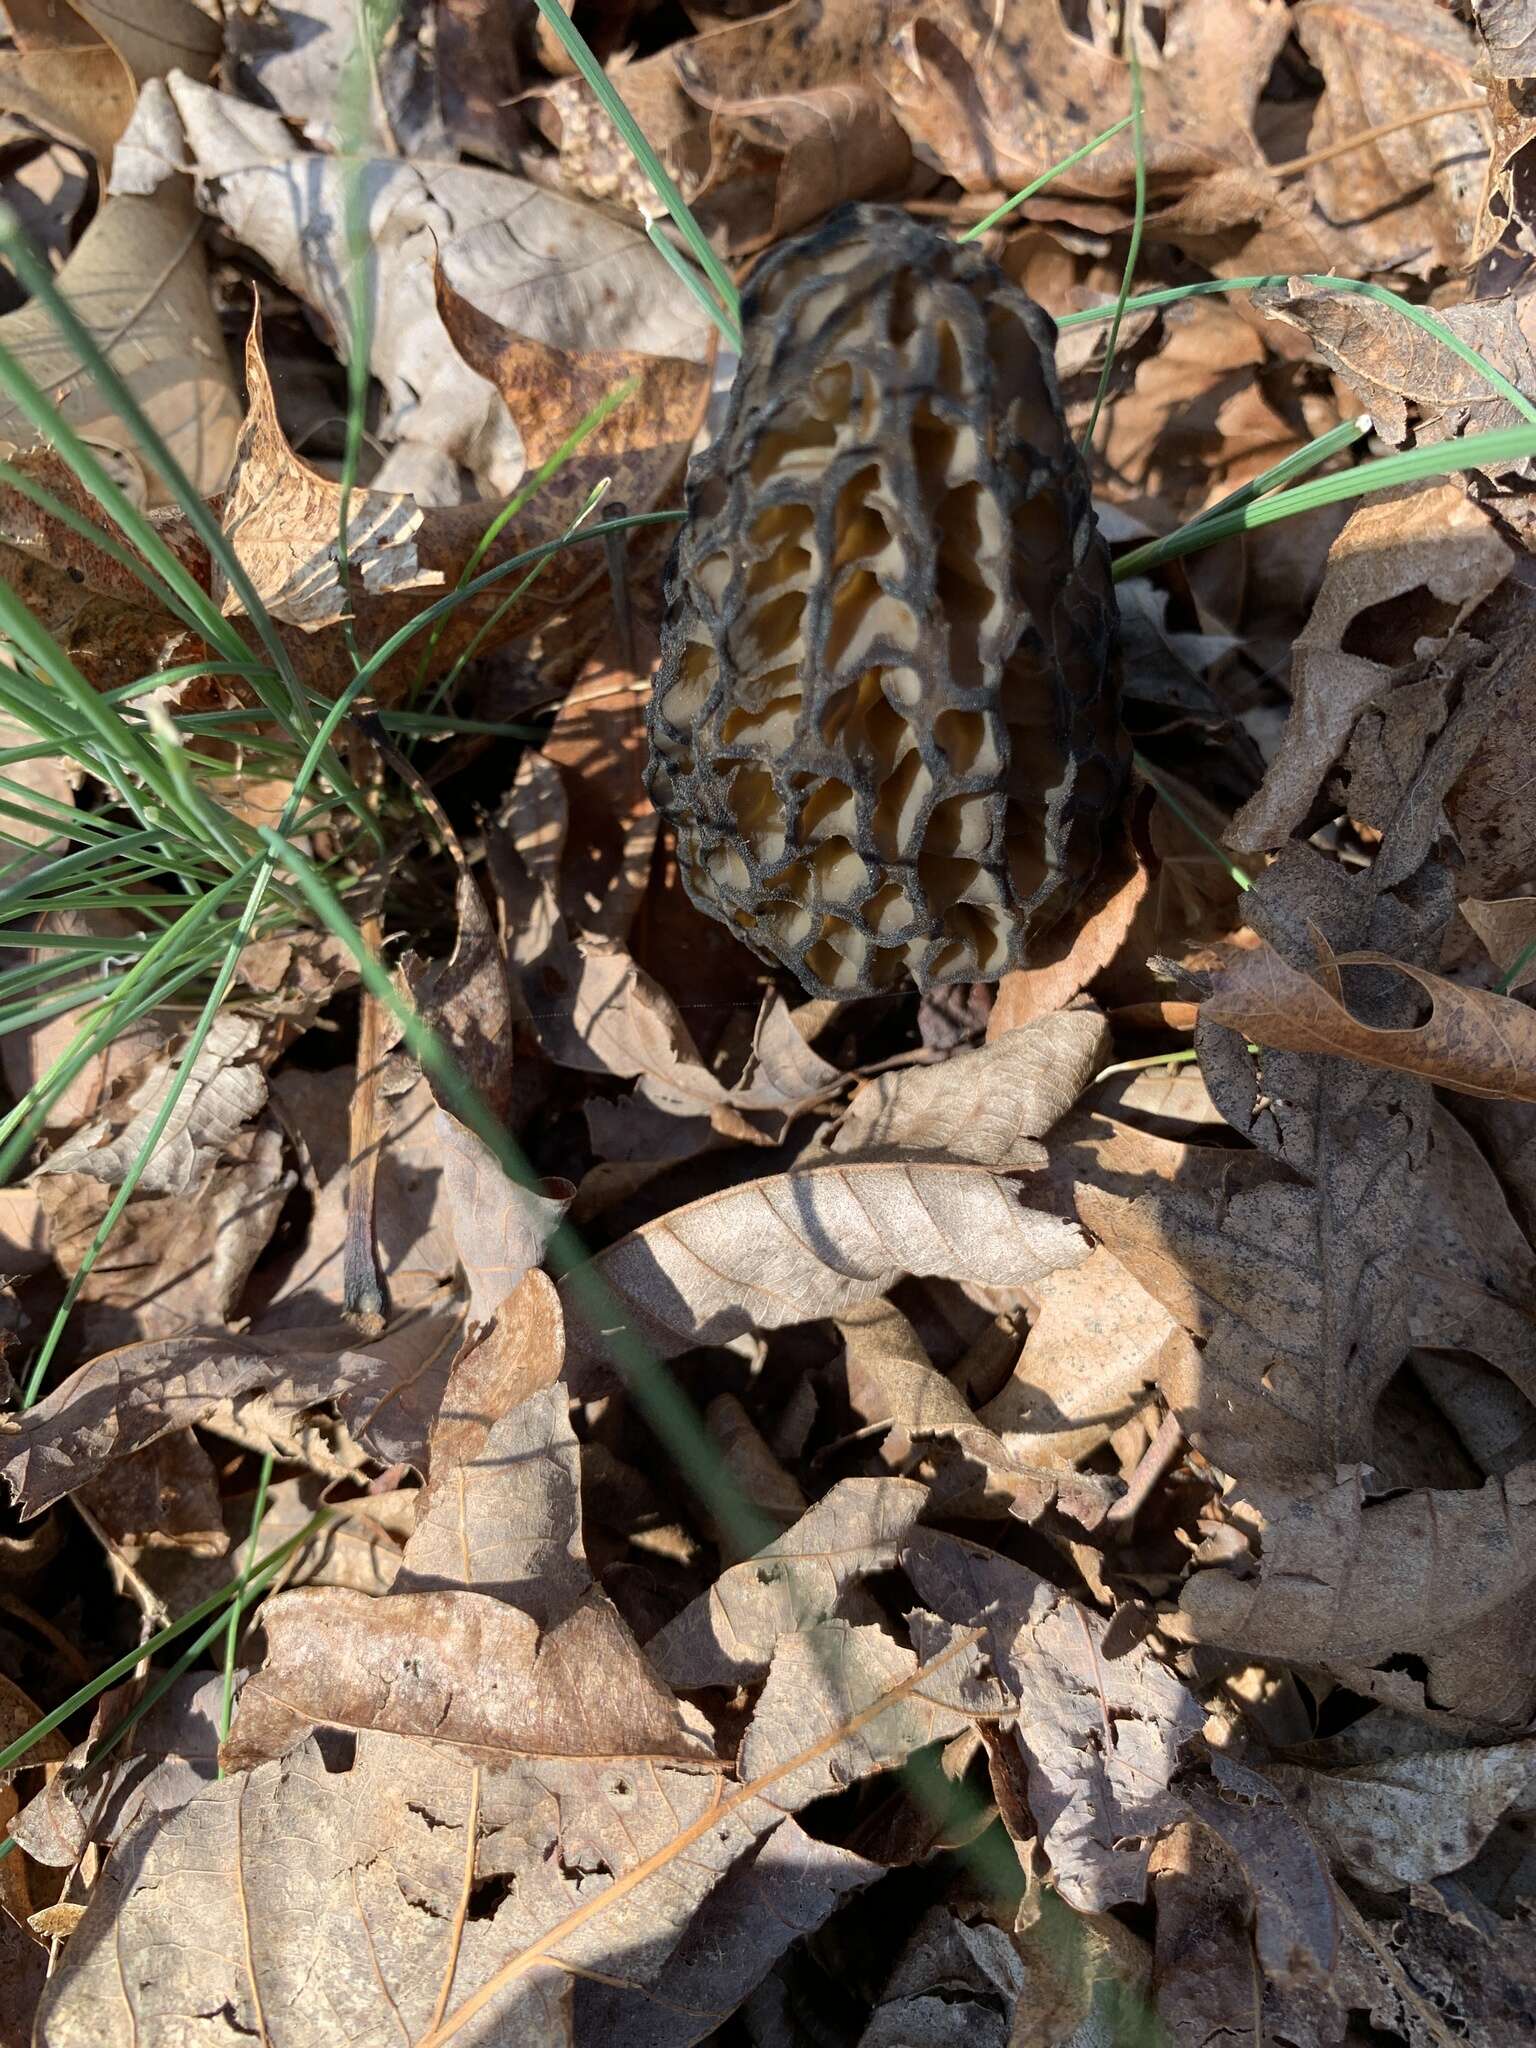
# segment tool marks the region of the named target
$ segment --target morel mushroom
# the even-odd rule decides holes
[[[993,978],[1021,963],[1085,890],[1127,779],[1130,746],[1119,722],[1116,616],[1106,549],[1094,523],[1084,468],[1065,427],[1053,362],[1054,323],[988,260],[886,207],[847,206],[759,267],[743,306],[746,342],[723,431],[689,471],[686,518],[668,569],[663,654],[650,712],[649,793],[673,828],[691,899],[820,994]]]

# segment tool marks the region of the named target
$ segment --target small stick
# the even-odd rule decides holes
[[[637,672],[638,662],[635,631],[627,575],[626,533],[609,531],[603,539],[620,664],[626,673],[633,675]],[[609,520],[627,516],[627,507],[621,503],[614,503],[609,510]]]
[[[1174,1462],[1183,1444],[1183,1430],[1177,1418],[1171,1411],[1164,1419],[1138,1462],[1128,1482],[1126,1493],[1109,1508],[1104,1518],[1106,1524],[1121,1528],[1131,1524],[1157,1482]]]
[[[1297,158],[1270,167],[1277,179],[1286,180],[1320,164],[1363,147],[1407,128],[1440,118],[1468,112],[1489,112],[1488,102],[1482,97],[1470,97],[1438,107],[1419,110],[1389,122],[1382,123]]]

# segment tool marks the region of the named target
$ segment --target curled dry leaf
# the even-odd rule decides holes
[[[1536,1101],[1536,1015],[1523,1002],[1457,983],[1378,951],[1334,955],[1319,933],[1317,975],[1301,974],[1268,947],[1237,956],[1201,1002],[1201,1017],[1265,1044],[1300,1052],[1338,1056],[1415,1075],[1457,1092],[1509,1100]],[[1431,1002],[1428,1019],[1412,1028],[1382,1027],[1360,1019],[1347,1004],[1341,969],[1380,969],[1417,984]]]
[[[425,1465],[426,1424],[412,1411],[409,1395],[440,1396],[441,1376],[434,1386],[409,1325],[366,1348],[346,1349],[346,1333],[331,1328],[275,1337],[182,1336],[131,1345],[92,1360],[21,1415],[0,1417],[0,1470],[23,1517],[36,1514],[118,1460],[178,1428],[204,1422],[232,1402],[237,1419],[243,1402],[262,1400],[278,1415],[293,1418],[333,1400],[344,1419],[388,1464],[406,1456]]]
[[[1032,1289],[1039,1307],[1014,1370],[1001,1389],[979,1412],[978,1420],[999,1433],[1005,1446],[1033,1462],[1056,1468],[1072,1465],[1101,1445],[1144,1404],[1152,1389],[1187,1385],[1198,1365],[1189,1336],[1106,1246],[1099,1245],[1085,1264],[1047,1275]]]
[[[428,1477],[395,1584],[399,1593],[461,1587],[510,1601],[544,1626],[574,1605],[589,1581],[581,1544],[579,1453],[559,1375],[565,1352],[558,1297],[545,1274],[531,1271],[503,1304],[486,1336],[454,1360],[428,1449]]]
[[[1089,1245],[1073,1224],[1021,1202],[1015,1185],[982,1167],[967,1164],[851,1162],[775,1175],[695,1202],[622,1239],[593,1262],[591,1271],[616,1298],[617,1313],[598,1330],[580,1329],[580,1350],[590,1358],[600,1354],[614,1324],[665,1356],[700,1345],[721,1343],[754,1329],[772,1329],[831,1315],[888,1291],[902,1273],[963,1279],[999,1287],[1028,1286],[1044,1273],[1086,1259]]]
[[[452,507],[462,495],[461,470],[469,471],[482,497],[498,501],[517,486],[527,468],[520,436],[501,396],[460,358],[441,323],[434,291],[435,265],[485,316],[556,350],[579,353],[616,347],[703,362],[710,346],[704,319],[643,233],[492,169],[453,165],[420,167],[394,157],[370,160],[365,183],[375,305],[370,364],[386,395],[382,438],[410,454],[411,470],[399,476],[420,502]],[[346,294],[344,167],[339,159],[305,154],[277,115],[253,108],[173,73],[167,82],[183,124],[201,199],[230,232],[321,317],[344,354],[351,329]],[[459,561],[489,521],[481,507]],[[376,482],[381,491],[397,488],[388,463]]]
[[[204,495],[220,490],[228,474],[239,424],[239,408],[220,325],[212,303],[196,212],[186,191],[169,185],[150,198],[119,196],[105,202],[56,280],[57,287],[125,383],[186,474]],[[0,317],[0,344],[17,356],[75,432],[142,481],[148,504],[159,508],[172,502],[166,484],[145,469],[136,440],[43,305],[34,301]],[[0,403],[0,434],[25,448],[36,439],[35,431],[9,399]]]
[[[1485,513],[1453,482],[1358,506],[1330,550],[1325,578],[1307,624],[1295,644],[1291,677],[1292,711],[1280,746],[1259,792],[1238,812],[1228,835],[1230,845],[1245,851],[1269,850],[1281,844],[1306,821],[1362,710],[1392,689],[1398,664],[1439,650],[1458,626],[1505,582],[1516,556]]]
[[[1103,1655],[1104,1620],[1018,1566],[993,1558],[973,1570],[964,1545],[938,1532],[920,1532],[907,1545],[902,1562],[926,1610],[911,1618],[920,1653],[928,1655],[952,1634],[985,1622],[985,1683],[998,1689],[996,1702],[975,1702],[982,1713],[1005,1716],[1028,1778],[1028,1804],[1060,1894],[1076,1911],[1099,1911],[1143,1897],[1152,1842],[1184,1815],[1184,1801],[1170,1785],[1185,1746],[1203,1725],[1204,1715],[1194,1698],[1142,1643],[1114,1660]],[[958,1662],[934,1685],[937,1695],[963,1704],[968,1667]]]

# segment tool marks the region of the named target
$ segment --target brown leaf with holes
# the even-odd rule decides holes
[[[1319,934],[1317,974],[1300,974],[1267,947],[1238,955],[1201,1002],[1202,1018],[1267,1044],[1294,1051],[1335,1055],[1419,1076],[1457,1092],[1516,1101],[1536,1101],[1536,1013],[1513,999],[1459,984],[1378,951],[1334,955]],[[1414,982],[1430,1000],[1430,1014],[1423,1023],[1411,1028],[1380,1027],[1358,1018],[1350,1008],[1342,970],[1381,969]]]

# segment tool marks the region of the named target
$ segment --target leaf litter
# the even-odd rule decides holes
[[[1152,2040],[1513,2048],[1536,1999],[1536,1205],[1530,486],[1524,457],[1397,472],[1392,489],[1240,532],[1222,510],[1338,427],[1322,480],[1533,419],[1531,12],[1513,0],[1182,0],[1154,14],[1048,0],[590,0],[571,15],[731,276],[848,201],[890,201],[958,237],[1030,184],[983,246],[1058,319],[1061,403],[1116,555],[1134,783],[1077,908],[1000,982],[812,997],[699,912],[648,794],[645,713],[662,647],[665,522],[521,559],[596,524],[675,510],[689,453],[715,431],[737,356],[670,262],[662,201],[541,0],[402,6],[359,71],[350,10],[139,0],[117,11],[13,2],[0,63],[0,173],[85,341],[0,250],[0,344],[66,431],[49,449],[15,377],[0,396],[0,580],[169,781],[124,779],[6,612],[2,1006],[11,1180],[1,1205],[0,2044],[365,2040],[1064,2048]],[[167,873],[137,856],[195,781],[214,840],[281,820],[302,757],[271,737],[282,662],[313,719],[346,690],[324,804],[292,836],[343,891],[373,969],[288,899],[239,954],[225,1007],[197,1034],[206,967],[83,1047],[80,1025],[166,927]],[[104,527],[79,446],[126,496],[129,525]],[[428,1024],[477,1092],[477,1111],[405,1019]],[[125,391],[180,464],[181,483],[122,416]],[[1136,302],[1104,341],[1134,228]],[[1220,528],[1176,559],[1157,544],[1203,518]],[[110,842],[100,888],[65,853]]]

